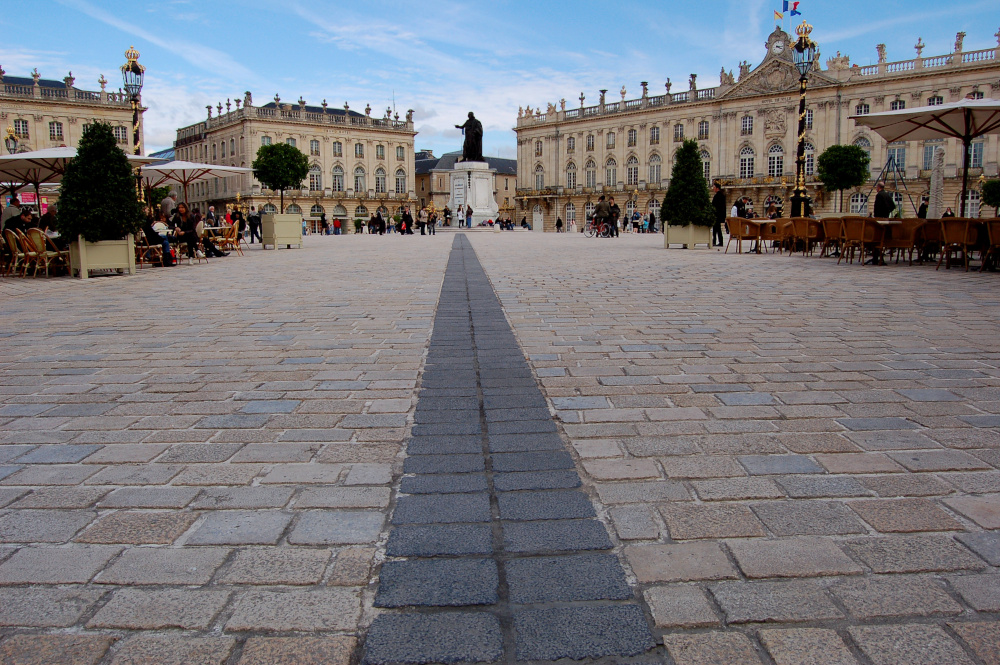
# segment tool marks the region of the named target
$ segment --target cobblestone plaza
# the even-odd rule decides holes
[[[996,275],[914,266],[861,267],[815,257],[665,250],[656,234],[597,240],[573,234],[471,233],[427,237],[307,236],[303,250],[248,251],[245,257],[97,279],[0,279],[0,663],[326,663],[551,662],[793,665],[1000,663],[1000,297]]]

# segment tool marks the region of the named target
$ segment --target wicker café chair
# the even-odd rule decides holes
[[[69,252],[60,250],[56,247],[50,238],[39,228],[29,228],[26,234],[36,253],[36,275],[38,269],[44,266],[46,276],[50,276],[50,266],[57,266],[69,271]]]
[[[860,265],[864,265],[866,251],[874,258],[881,255],[883,231],[874,218],[860,217],[843,217],[843,246],[838,265],[843,258],[848,258],[849,262],[853,264],[855,249],[860,253]]]
[[[980,270],[981,272],[989,265],[990,259],[1000,254],[1000,219],[983,220],[986,229],[988,244],[983,256],[982,264]]]
[[[821,243],[823,238],[823,229],[819,221],[804,217],[791,218],[790,225],[787,230],[790,257],[801,245],[803,256],[812,255],[815,246]]]
[[[960,255],[967,272],[969,268],[969,254],[976,246],[979,232],[971,218],[941,218],[940,223],[942,239],[942,249],[936,270],[945,262],[946,269],[951,267],[952,255]]]
[[[890,252],[896,252],[896,265],[905,251],[908,255],[909,266],[913,266],[913,254],[917,247],[917,238],[920,228],[924,225],[926,220],[918,218],[904,218],[899,225],[891,226],[883,239],[882,248]]]
[[[141,269],[145,263],[149,263],[151,266],[158,263],[162,265],[163,261],[163,248],[160,243],[150,244],[144,231],[140,230],[137,235],[135,241],[136,261]]]
[[[832,247],[839,255],[843,242],[843,219],[839,217],[821,219],[821,223],[823,230],[823,243],[821,247],[821,257],[829,255],[829,251]]]
[[[28,270],[34,267],[33,276],[36,276],[38,271],[38,253],[33,244],[24,232],[18,229],[14,231],[17,242],[21,249],[24,263],[24,270],[22,276],[26,276]]]

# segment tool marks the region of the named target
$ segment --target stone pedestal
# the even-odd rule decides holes
[[[494,172],[486,162],[475,162],[465,161],[455,163],[451,177],[451,187],[448,207],[455,211],[460,206],[471,206],[473,210],[472,219],[472,227],[488,220],[497,220],[499,208],[494,198],[493,186]]]

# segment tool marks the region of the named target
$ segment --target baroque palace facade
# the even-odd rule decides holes
[[[620,100],[610,101],[604,89],[596,106],[584,106],[585,96],[581,92],[579,108],[568,109],[565,99],[542,110],[520,109],[517,121],[518,213],[553,231],[557,217],[583,225],[601,193],[613,195],[624,212],[658,213],[661,200],[668,185],[674,153],[684,139],[697,139],[707,178],[722,181],[729,202],[746,195],[761,214],[773,200],[789,215],[789,201],[794,184],[798,125],[798,74],[792,61],[793,38],[777,27],[766,42],[766,56],[756,68],[740,62],[737,76],[723,70],[717,87],[699,88],[694,74],[689,78],[687,91],[673,92],[668,78],[665,94],[653,96],[643,81],[641,98],[628,100],[623,85]],[[878,177],[891,154],[900,166],[907,190],[919,204],[919,195],[928,191],[935,148],[945,149],[945,204],[958,211],[961,186],[962,145],[953,139],[887,145],[877,134],[855,124],[848,116],[957,101],[965,97],[1000,98],[1000,30],[996,49],[963,51],[964,32],[957,35],[953,53],[924,58],[922,40],[918,40],[915,59],[889,62],[883,45],[878,45],[878,64],[858,67],[838,52],[821,69],[818,55],[808,79],[806,149],[807,189],[818,215],[837,214],[840,198],[824,191],[815,174],[815,158],[833,144],[855,144],[870,152],[872,179]],[[978,138],[971,148],[970,199],[974,213],[978,208],[980,177],[998,176],[998,135]],[[844,194],[843,212],[867,213],[868,198],[874,182]]]
[[[175,159],[232,166],[250,167],[261,145],[282,141],[297,147],[309,158],[310,170],[300,189],[284,191],[285,213],[302,214],[315,231],[321,214],[326,214],[328,221],[366,219],[378,209],[385,215],[394,213],[402,206],[415,204],[414,135],[413,112],[408,110],[404,120],[387,108],[382,117],[372,117],[370,105],[363,113],[351,111],[347,103],[341,108],[308,105],[301,97],[296,103],[282,102],[279,96],[261,106],[254,106],[251,92],[246,92],[243,99],[216,105],[216,114],[209,105],[206,120],[176,130]],[[237,205],[247,211],[251,205],[268,212],[278,212],[280,192],[265,190],[251,174],[195,182],[187,188],[190,204],[205,210],[210,205],[222,208]]]
[[[109,123],[120,146],[129,154],[133,151],[132,114],[130,102],[123,92],[106,91],[107,82],[103,76],[99,79],[100,91],[90,91],[77,88],[71,71],[62,81],[42,79],[36,67],[29,78],[8,76],[0,67],[0,129],[5,134],[8,126],[18,138],[18,152],[65,146],[73,147],[77,145],[86,125],[96,121]],[[142,116],[140,112],[140,137],[142,137]]]

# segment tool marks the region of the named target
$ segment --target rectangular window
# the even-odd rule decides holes
[[[984,143],[980,141],[971,143],[969,150],[969,164],[970,168],[982,168],[983,164],[983,155]]]
[[[586,138],[586,151],[593,151],[595,146],[594,136],[589,134]]]
[[[703,162],[703,174],[706,181],[711,181],[710,175],[710,171],[711,163],[707,160]]]
[[[741,120],[741,135],[747,136],[753,134],[753,116],[744,116]]]
[[[332,145],[332,152],[334,157],[342,157],[343,153],[342,143],[338,141],[334,141]]]
[[[869,114],[870,110],[870,105],[866,103],[859,103],[855,108],[855,115],[864,115]]]
[[[902,110],[906,108],[905,100],[895,100],[890,103],[890,110],[894,111],[898,110]]]
[[[567,153],[571,153],[575,152],[575,137],[567,137]]]
[[[128,144],[128,128],[123,126],[117,126],[113,128],[115,138],[118,143]]]
[[[14,128],[15,134],[18,138],[25,139],[31,138],[29,137],[28,120],[18,119],[14,121]]]
[[[768,154],[768,177],[780,177],[783,172],[783,154]]]
[[[360,158],[364,158],[364,145],[361,143],[355,143],[355,157]]]
[[[406,190],[406,178],[405,174],[401,171],[397,171],[395,178],[395,192],[398,194],[404,194]]]
[[[317,171],[311,171],[309,174],[309,191],[322,191],[322,176],[321,172]]]
[[[806,152],[805,157],[805,175],[809,176],[813,176],[815,171],[815,152]]]
[[[754,174],[755,159],[754,156],[740,156],[740,178],[752,178]]]
[[[673,141],[678,142],[683,141],[684,137],[684,125],[679,123],[674,125],[673,132]]]
[[[331,189],[335,192],[340,192],[344,191],[344,178],[343,171],[338,169],[334,169],[332,177],[332,185]]]
[[[396,159],[399,161],[403,161],[405,158],[405,150],[403,146],[396,146]]]
[[[295,138],[290,137],[286,139],[286,144],[295,147],[297,146],[297,142]]]
[[[223,140],[221,143],[221,158],[225,159],[226,155],[226,142]]]
[[[606,145],[607,149],[611,149],[615,148],[615,143],[616,137],[614,132],[609,132],[607,135],[607,140]]]
[[[381,160],[385,158],[385,149],[384,145],[376,145],[376,158]]]
[[[806,111],[805,126],[807,130],[813,130],[813,110],[807,109]]]
[[[637,144],[637,131],[633,129],[629,129],[627,136],[627,143],[629,147],[635,147]]]
[[[577,180],[577,173],[575,168],[567,169],[566,174],[566,188],[575,188]]]
[[[218,160],[218,156],[218,145],[214,143],[212,145],[212,158],[213,162]]]
[[[939,95],[935,95],[928,98],[927,103],[928,106],[940,105],[943,104],[943,97]]]
[[[932,170],[934,166],[934,160],[935,150],[940,146],[935,143],[926,142],[923,147],[922,170]]]
[[[50,140],[63,140],[63,127],[62,123],[58,122],[49,122]]]
[[[385,173],[382,170],[376,171],[375,180],[375,193],[386,193],[386,186],[387,186]]]
[[[320,141],[313,139],[315,140],[310,140],[310,155],[315,156],[320,156]]]
[[[700,121],[698,127],[698,140],[707,140],[709,137],[709,125],[708,121]]]
[[[596,167],[588,166],[586,173],[586,187],[591,188],[596,188]]]
[[[969,93],[969,98],[974,99],[982,99],[984,98],[984,94],[982,91],[976,90]]]
[[[651,145],[655,145],[659,144],[660,138],[660,128],[656,126],[650,128],[650,134],[649,141]]]
[[[659,184],[661,177],[661,164],[657,162],[658,163],[651,163],[649,166],[649,183],[654,184]]]
[[[606,180],[605,184],[609,187],[614,187],[616,183],[616,167],[613,163],[606,166]]]
[[[906,163],[906,149],[905,144],[897,146],[891,145],[887,148],[887,157],[893,159],[897,167],[901,169],[905,169]]]
[[[262,136],[261,139],[261,146],[271,145],[272,143],[272,138],[269,136]]]

